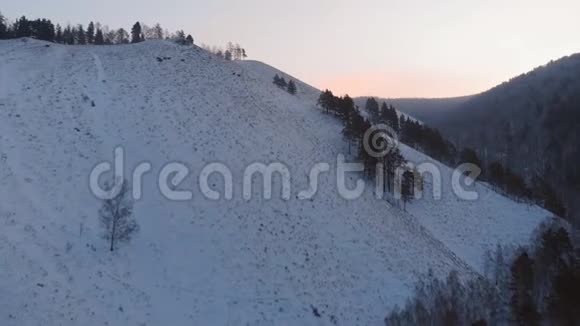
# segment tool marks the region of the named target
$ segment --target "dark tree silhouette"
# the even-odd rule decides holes
[[[86,33],[86,37],[88,44],[93,44],[95,39],[95,27],[93,22],[91,21],[88,26],[87,29]]]
[[[365,104],[365,109],[369,116],[370,121],[374,124],[378,122],[379,118],[379,104],[375,99],[371,97],[372,98],[368,98]]]
[[[136,22],[133,26],[131,30],[131,43],[138,43],[143,41],[142,31],[141,24],[138,22]]]
[[[192,36],[190,35],[188,35],[185,40],[186,41],[186,45],[192,45],[194,44],[194,40]]]
[[[59,25],[56,26],[55,42],[58,43],[63,43],[63,40],[62,27]]]
[[[94,43],[96,45],[103,45],[105,42],[103,34],[101,29],[99,28],[98,27],[95,34]]]
[[[512,293],[510,304],[513,318],[516,324],[524,326],[539,325],[539,315],[533,297],[534,276],[533,269],[533,261],[526,252],[524,252],[518,256],[512,265],[511,270],[511,281],[510,286]]]
[[[403,209],[406,210],[406,203],[410,201],[413,198],[414,194],[414,185],[415,185],[413,172],[407,170],[402,174],[401,187],[401,198],[403,202]]]
[[[4,39],[8,38],[8,30],[5,17],[3,16],[1,12],[0,13],[0,39]]]
[[[77,29],[76,36],[77,44],[81,45],[85,45],[87,43],[86,34],[82,25],[79,25]]]
[[[288,93],[295,95],[297,91],[297,89],[295,84],[291,79],[288,83],[287,88]]]

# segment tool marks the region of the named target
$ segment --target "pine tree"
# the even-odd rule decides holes
[[[4,17],[0,11],[0,39],[4,39],[8,38],[8,30],[5,18]]]
[[[142,33],[142,29],[140,23],[138,22],[136,22],[133,26],[131,30],[131,43],[138,43],[143,41]]]
[[[176,31],[175,42],[179,44],[184,45],[186,44],[186,39],[185,32],[182,30]]]
[[[343,122],[352,114],[359,115],[360,117],[360,114],[354,104],[354,102],[352,98],[347,94],[345,96],[339,99],[338,98],[337,112],[336,112],[339,117]],[[366,129],[362,130],[357,130],[361,133],[361,137],[362,135]]]
[[[280,78],[278,74],[274,74],[276,75],[273,78],[273,84],[276,84],[274,85],[279,86],[280,82]]]
[[[56,29],[55,42],[58,43],[63,43],[63,37],[62,30],[61,26],[57,24]]]
[[[367,113],[369,116],[371,123],[375,124],[378,123],[379,119],[379,105],[377,101],[372,97],[371,97],[369,98],[368,98],[365,104],[365,109]]]
[[[94,43],[95,35],[95,27],[93,22],[91,21],[88,26],[87,28],[86,35],[87,42],[90,44],[92,44]]]
[[[398,147],[394,147],[383,157],[384,175],[386,179],[384,183],[385,190],[390,193],[394,190],[391,186],[394,180],[395,173],[398,168],[406,163],[405,159],[402,155]]]
[[[277,73],[274,77],[273,82],[278,87],[286,89],[288,86],[288,85],[283,77],[280,77]],[[227,54],[227,51],[226,52]]]
[[[16,38],[26,37],[30,37],[31,36],[31,32],[30,23],[26,18],[27,17],[23,16],[15,23],[13,30]]]
[[[391,105],[390,105],[387,111],[387,115],[388,117],[387,122],[390,127],[396,132],[400,132],[399,117],[395,108]]]
[[[510,287],[512,294],[510,305],[514,321],[519,325],[528,326],[539,325],[539,315],[533,297],[534,274],[533,269],[533,260],[528,256],[527,252],[524,252],[519,255],[512,265],[511,270],[511,282]]]
[[[77,44],[81,45],[85,45],[87,40],[86,39],[86,34],[82,25],[78,25],[77,34],[76,36],[77,40]]]
[[[326,89],[325,91],[320,94],[317,104],[324,109],[326,113],[331,113],[329,112],[334,111],[334,108],[336,103],[336,99],[332,92],[330,90]]]
[[[358,122],[357,120],[360,115],[353,110],[349,110],[345,115],[344,120],[343,118],[344,126],[342,132],[343,137],[348,144],[348,149],[350,155],[351,152],[351,144],[357,142],[358,138],[357,126]]]
[[[186,38],[186,45],[192,45],[194,44],[194,40],[192,36],[190,35],[189,34]]]
[[[74,34],[71,26],[69,25],[67,25],[63,32],[63,43],[69,45],[73,45],[74,43]]]
[[[295,95],[297,91],[297,89],[295,83],[291,80],[290,79],[287,86],[287,90],[291,95]]]
[[[413,172],[407,170],[403,173],[401,183],[401,198],[403,202],[403,209],[406,210],[406,203],[410,201],[413,198],[414,194],[414,185],[415,185]]]
[[[100,28],[97,28],[95,35],[94,42],[95,45],[103,45],[105,42],[102,31]]]

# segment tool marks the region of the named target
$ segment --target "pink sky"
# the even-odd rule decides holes
[[[454,97],[452,96],[475,94],[495,86],[495,82],[484,76],[473,76],[458,74],[449,74],[426,72],[420,72],[401,71],[397,72],[372,73],[371,72],[336,74],[320,77],[312,76],[312,83],[320,89],[328,88],[339,94],[348,94],[351,96],[358,96],[373,95],[391,97]],[[501,80],[497,75],[495,80]]]

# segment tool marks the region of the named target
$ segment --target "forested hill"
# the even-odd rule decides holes
[[[485,162],[502,161],[505,167],[514,170],[519,170],[530,182],[546,180],[563,199],[567,210],[565,214],[572,218],[577,217],[580,210],[580,204],[577,200],[580,195],[580,53],[553,62],[517,77],[486,92],[473,97],[461,105],[445,113],[445,119],[432,121],[438,126],[458,144],[474,148]]]
[[[563,207],[555,210],[560,214],[574,220],[580,214],[580,204],[576,199],[580,197],[580,127],[580,54],[575,54],[552,62],[516,77],[483,93],[471,96],[445,99],[387,99],[387,103],[392,103],[399,111],[412,116],[431,126],[435,127],[447,138],[451,140],[458,149],[472,148],[476,152],[486,169],[490,172],[492,165],[497,166],[501,165],[503,170],[514,171],[524,178],[530,191],[535,187],[546,188],[546,182],[561,199]]]

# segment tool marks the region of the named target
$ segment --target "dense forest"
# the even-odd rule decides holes
[[[385,324],[397,326],[426,325],[442,326],[457,325],[556,325],[571,326],[580,324],[580,313],[577,309],[580,304],[580,247],[574,241],[567,223],[556,217],[540,227],[532,244],[526,248],[505,248],[499,247],[485,256],[485,275],[469,280],[462,280],[456,272],[451,272],[445,280],[436,279],[431,272],[416,284],[414,295],[403,308],[396,307],[385,319]],[[530,186],[517,173],[495,161],[486,167],[475,150],[469,148],[457,149],[453,143],[445,139],[437,129],[398,114],[396,108],[370,97],[365,101],[364,113],[356,107],[349,96],[337,97],[327,90],[320,95],[318,103],[325,113],[335,115],[343,121],[343,136],[348,143],[353,143],[358,159],[365,164],[365,177],[375,177],[374,165],[383,160],[390,182],[386,183],[388,190],[395,168],[406,165],[406,161],[397,148],[381,158],[372,158],[361,145],[364,132],[376,124],[386,124],[394,130],[402,142],[427,154],[451,166],[462,163],[472,163],[482,167],[482,178],[494,186],[496,190],[514,199],[542,205],[557,214],[563,209],[555,192],[548,183],[537,180]],[[404,175],[403,201],[412,199],[414,188],[413,180],[420,179],[420,175],[411,172]]]
[[[535,197],[546,188],[545,198],[538,203],[579,226],[580,204],[577,199],[580,195],[580,130],[580,54],[575,54],[552,62],[516,77],[483,93],[464,98],[432,100],[397,100],[402,111],[417,114],[424,122],[436,127],[458,147],[471,148],[476,152],[483,165],[487,167],[489,177],[495,180],[510,179],[510,172],[516,171],[520,178],[517,183],[525,183],[526,189],[517,190],[526,197]]]
[[[416,149],[452,167],[464,163],[472,163],[481,168],[482,173],[479,179],[486,182],[492,186],[494,190],[507,196],[514,200],[536,204],[561,217],[566,216],[565,206],[558,193],[551,184],[539,175],[526,179],[526,170],[518,166],[511,167],[502,160],[485,160],[479,155],[477,150],[470,147],[457,148],[456,144],[445,138],[439,130],[426,124],[402,115],[398,115],[396,109],[391,105],[387,105],[384,101],[380,106],[376,99],[371,97],[366,99],[364,110],[373,123],[386,123],[397,132],[400,140],[407,145]]]

